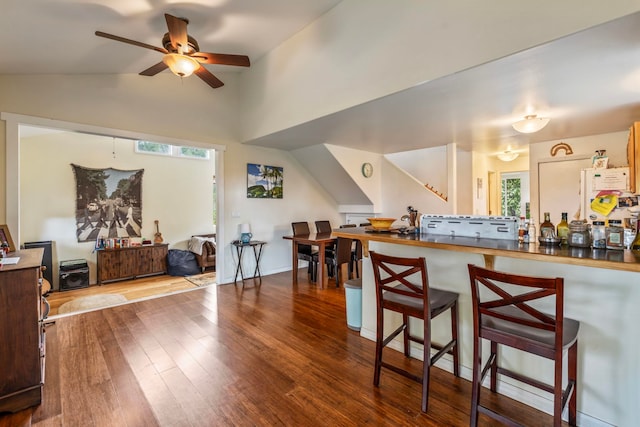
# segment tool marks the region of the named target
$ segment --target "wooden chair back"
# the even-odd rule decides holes
[[[308,222],[292,222],[291,225],[292,225],[293,235],[295,236],[302,235],[306,235],[310,234],[310,230]]]
[[[474,336],[489,339],[551,359],[561,356],[563,345],[563,279],[534,277],[511,274],[490,270],[473,265],[469,265],[474,326]],[[551,332],[554,336],[553,343],[542,342],[537,343],[527,338],[532,333],[530,329],[528,334],[519,335],[517,325],[537,330]],[[547,314],[532,305],[536,300],[550,298],[555,316]],[[506,322],[516,325],[511,332],[505,332],[504,328],[492,328],[496,323],[503,326]]]
[[[330,233],[332,232],[332,228],[329,220],[321,220],[319,221],[315,221],[315,224],[317,233]]]

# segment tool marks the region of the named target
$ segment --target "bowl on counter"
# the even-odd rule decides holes
[[[539,244],[544,245],[560,245],[562,241],[561,238],[554,236],[546,236],[548,237],[539,236],[538,238]]]
[[[396,218],[385,218],[380,217],[376,218],[367,218],[367,219],[371,225],[371,227],[375,230],[388,230],[390,229],[392,224],[396,221]]]

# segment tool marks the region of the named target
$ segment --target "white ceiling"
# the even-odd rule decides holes
[[[3,0],[0,15],[0,33],[3,41],[0,45],[0,57],[12,59],[0,61],[0,74],[54,74],[137,73],[159,62],[162,54],[154,51],[95,36],[97,30],[160,47],[162,38],[167,31],[164,13],[189,19],[188,33],[198,41],[201,51],[247,55],[254,62],[340,2],[336,0],[194,0],[187,2],[161,0]],[[229,70],[235,67],[208,66],[209,70]]]
[[[640,120],[640,12],[620,19],[499,60],[432,81],[392,95],[249,142],[255,144],[286,149],[325,143],[384,153],[439,146],[455,141],[462,149],[495,152],[511,147],[526,152],[528,143],[626,130],[634,120]],[[97,37],[93,33],[98,30],[158,46],[166,29],[164,12],[189,19],[189,34],[197,39],[202,51],[248,55],[254,62],[337,4],[340,0],[194,0],[188,3],[177,3],[170,0],[96,0],[79,2],[75,0],[4,0],[0,17],[0,57],[12,59],[0,61],[0,74],[39,74],[136,73],[158,62],[158,52]],[[535,105],[537,114],[552,117],[550,124],[536,135],[522,135],[511,129],[510,122],[514,116],[524,116],[526,105]],[[242,71],[234,67],[208,66],[209,70]]]
[[[633,121],[640,121],[640,12],[617,20],[454,74],[270,135],[254,140],[252,144],[289,149],[321,143],[328,143],[381,153],[390,153],[445,145],[455,141],[461,149],[493,153],[511,148],[515,151],[527,151],[530,143],[627,130]],[[536,106],[535,114],[552,118],[547,127],[535,134],[520,134],[510,126],[514,117],[524,117],[530,105]]]

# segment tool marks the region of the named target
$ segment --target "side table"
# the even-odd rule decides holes
[[[267,243],[264,241],[255,241],[253,240],[247,243],[243,243],[240,241],[235,241],[231,244],[236,247],[237,261],[234,282],[236,285],[239,274],[244,286],[245,279],[253,279],[257,278],[261,280],[261,273],[259,264],[263,247]],[[245,277],[242,265],[242,258],[246,247],[252,247],[253,250],[256,266],[252,277]]]

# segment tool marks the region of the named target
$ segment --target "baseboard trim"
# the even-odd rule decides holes
[[[553,402],[549,395],[544,395],[536,393],[537,390],[529,390],[524,388],[516,381],[509,378],[505,380],[498,380],[497,392],[515,400],[551,415],[553,412]],[[577,424],[583,427],[616,427],[610,424],[589,415],[578,411],[577,416]],[[436,362],[435,366],[448,372],[453,373],[453,363],[449,355],[444,355],[441,359]],[[411,357],[422,361],[422,350],[419,344],[413,343],[410,352]],[[472,369],[463,365],[460,368],[460,377],[472,382]],[[376,338],[375,331],[368,329],[362,328],[360,332],[361,336],[374,342]],[[397,351],[403,352],[403,346],[402,342],[398,340],[394,340],[387,346]],[[483,385],[488,388],[488,382],[491,380],[487,377]],[[563,419],[567,421],[566,410],[563,414]]]

